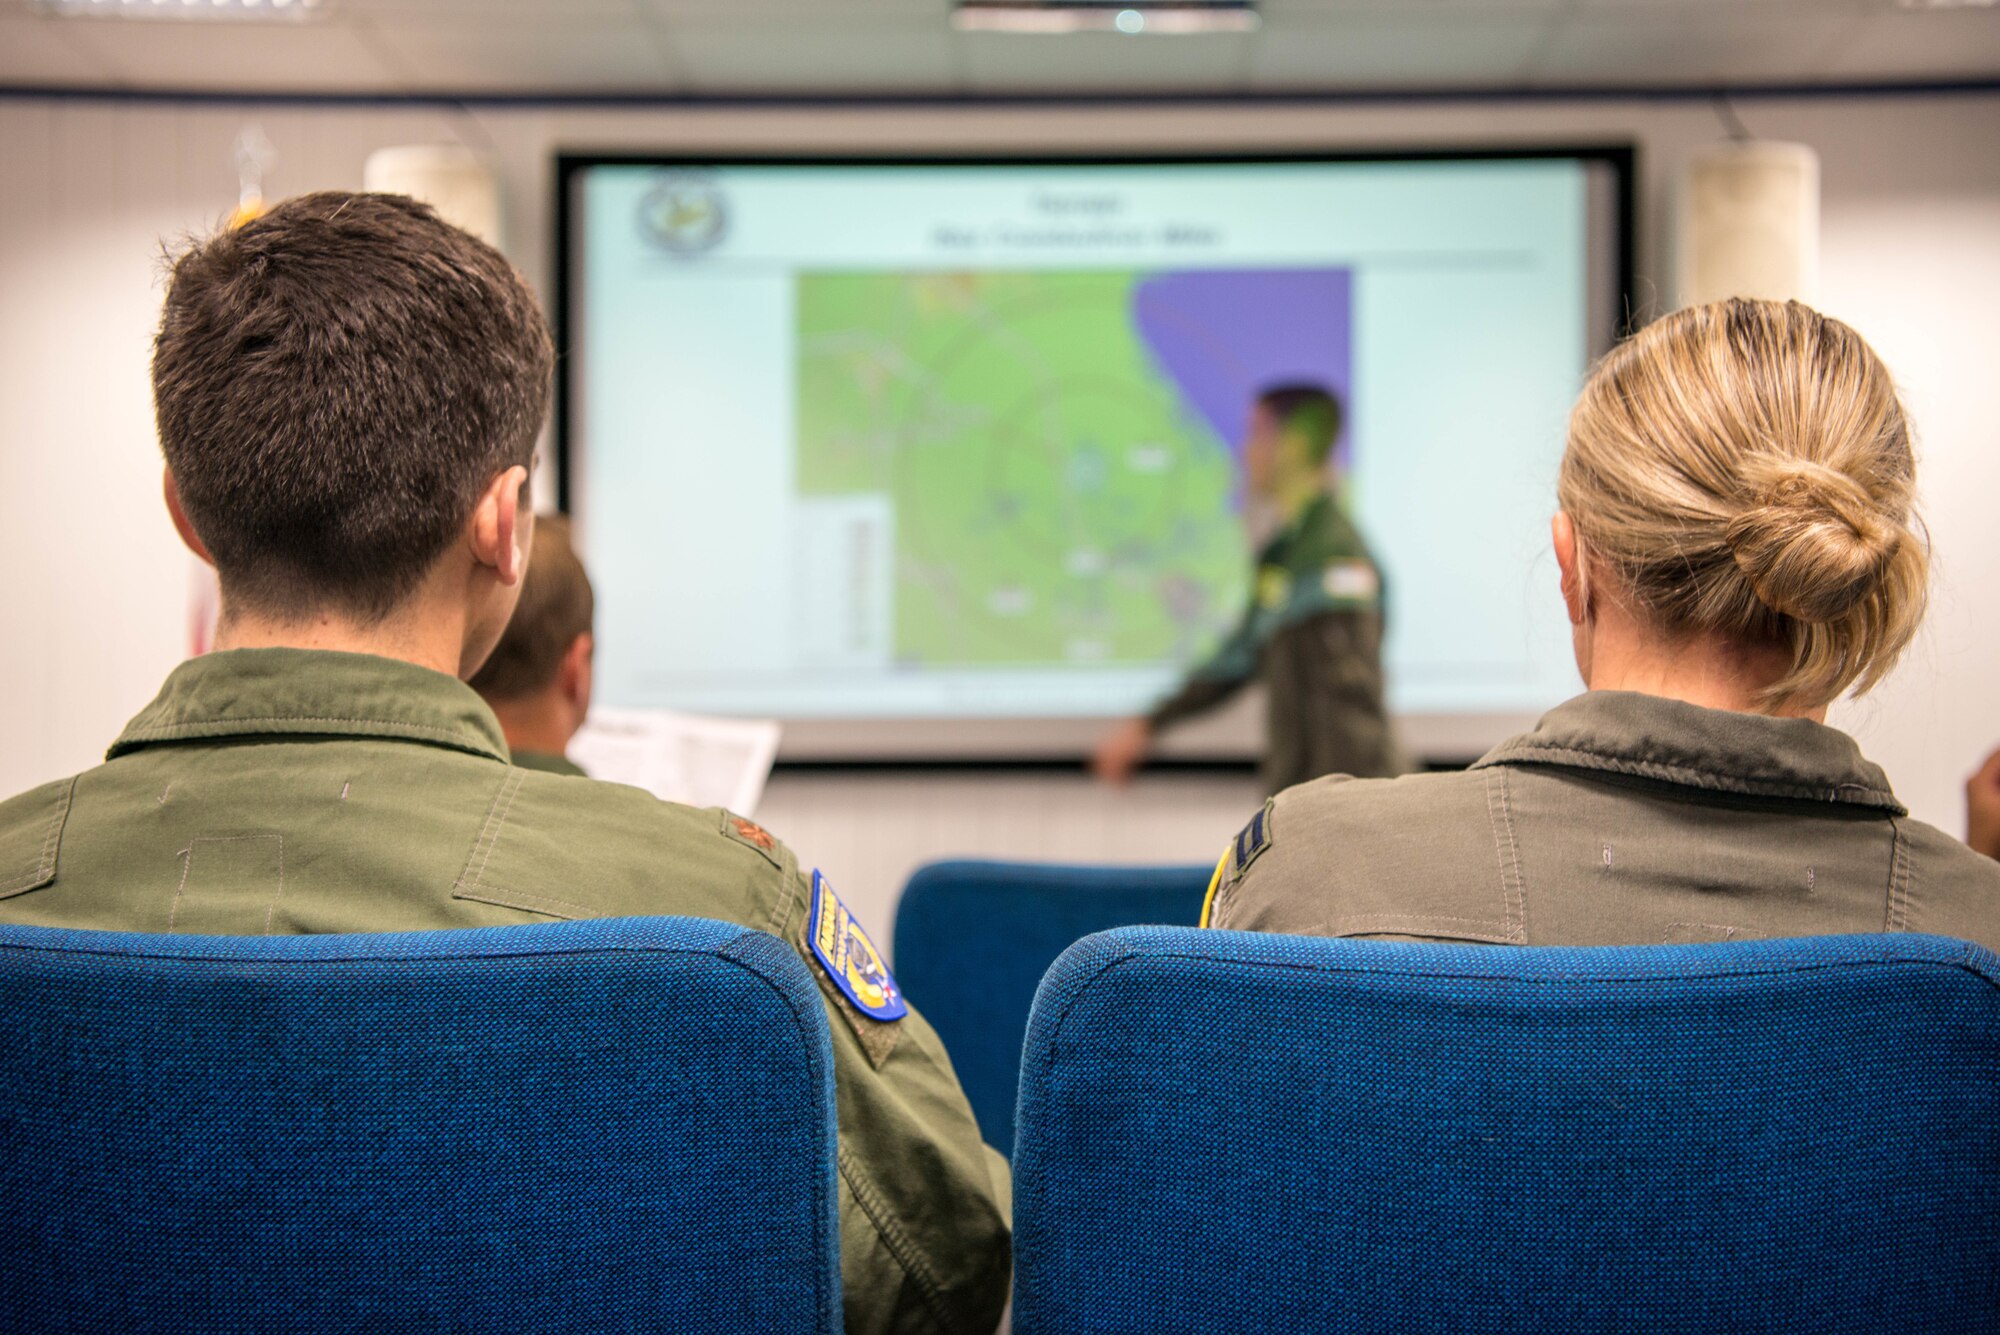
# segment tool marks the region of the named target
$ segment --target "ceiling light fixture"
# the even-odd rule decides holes
[[[953,26],[962,31],[1032,34],[1064,34],[1082,32],[1115,32],[1133,35],[1181,35],[1254,31],[1260,23],[1254,0],[959,0],[952,13]]]
[[[46,15],[70,18],[104,18],[238,22],[298,22],[324,16],[330,0],[34,0],[34,9]]]

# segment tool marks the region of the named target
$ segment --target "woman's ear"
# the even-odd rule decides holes
[[[1558,511],[1551,520],[1552,545],[1560,573],[1560,586],[1569,621],[1574,627],[1585,624],[1591,611],[1587,584],[1579,545],[1573,522],[1565,512]]]

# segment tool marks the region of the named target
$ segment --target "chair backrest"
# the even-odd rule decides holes
[[[652,918],[404,934],[255,938],[171,937],[10,927],[0,930],[0,1190],[10,1222],[0,1288],[0,1326],[8,1329],[361,1330],[369,1329],[838,1331],[841,1313],[831,1049],[819,993],[796,953],[765,934],[698,919]]]
[[[1120,867],[946,860],[924,866],[911,876],[897,907],[892,945],[894,972],[903,990],[940,1034],[987,1143],[1005,1154],[1012,1151],[1022,1042],[1037,985],[1062,951],[1083,936],[1110,928],[1136,924],[1196,925],[1212,870],[1208,867]]]
[[[1051,971],[1036,999],[1024,1061],[1016,1158],[1016,1333],[1116,1331],[1565,1332],[1774,1330],[1868,1332],[2000,1330],[2000,959],[1967,943],[1917,936],[1856,936],[1696,946],[1577,949],[1458,947],[1147,929],[1106,933],[1073,946]]]

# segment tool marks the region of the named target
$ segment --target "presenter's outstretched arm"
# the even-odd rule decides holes
[[[1123,787],[1146,759],[1155,736],[1169,726],[1217,707],[1236,695],[1256,674],[1259,647],[1253,622],[1254,609],[1247,611],[1239,625],[1208,659],[1194,669],[1176,692],[1154,708],[1149,714],[1125,720],[1101,738],[1092,756],[1091,771],[1101,782]]]

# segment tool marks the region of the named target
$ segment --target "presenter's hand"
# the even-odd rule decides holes
[[[2000,860],[2000,750],[1995,750],[1967,782],[1967,842],[1974,850]]]
[[[1147,719],[1134,718],[1124,722],[1103,737],[1096,747],[1091,764],[1092,771],[1099,780],[1116,788],[1128,784],[1133,773],[1143,762],[1150,747],[1151,733]]]

